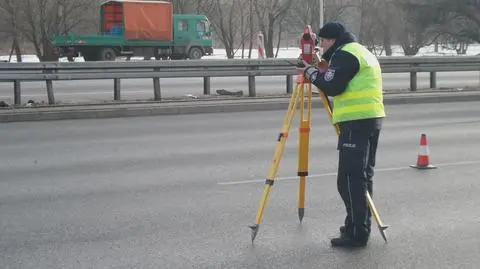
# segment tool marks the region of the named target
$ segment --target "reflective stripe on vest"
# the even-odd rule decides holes
[[[333,108],[332,122],[335,123],[346,121],[381,117],[385,117],[384,104],[383,106],[382,77],[380,66],[376,57],[359,43],[354,42],[344,46],[341,50],[349,52],[357,58],[360,65],[358,74],[349,82],[344,93],[333,98],[334,107]]]

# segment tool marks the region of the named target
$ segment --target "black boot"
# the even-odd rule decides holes
[[[363,247],[367,245],[367,241],[369,240],[356,240],[350,236],[345,234],[342,234],[340,237],[331,239],[331,243],[332,247]]]

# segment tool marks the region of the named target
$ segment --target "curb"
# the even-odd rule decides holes
[[[122,104],[50,107],[11,109],[0,110],[0,122],[43,121],[57,120],[76,119],[109,118],[127,117],[150,116],[181,115],[185,114],[220,113],[254,111],[283,110],[287,110],[290,100],[289,96],[284,97],[248,99],[209,101],[201,101],[154,103],[144,103]],[[480,101],[480,91],[469,91],[459,92],[441,92],[419,93],[389,94],[384,94],[384,101],[385,105],[455,102],[470,101]],[[312,108],[321,108],[323,105],[315,95],[312,104]]]

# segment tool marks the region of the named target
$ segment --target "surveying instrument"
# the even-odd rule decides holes
[[[305,193],[306,179],[308,175],[308,163],[312,98],[312,84],[304,74],[297,74],[297,86],[291,97],[287,112],[284,118],[283,127],[278,137],[274,154],[273,161],[266,180],[263,193],[258,210],[255,225],[249,226],[252,230],[251,236],[252,244],[258,232],[270,193],[275,180],[281,159],[282,158],[293,118],[299,103],[300,108],[299,144],[298,173],[299,178],[298,201],[298,216],[301,223],[305,213]],[[328,66],[327,62],[319,59],[315,51],[315,38],[310,25],[306,25],[300,41],[301,49],[301,59],[313,66],[318,66],[324,68]],[[367,189],[365,196],[370,210],[376,221],[379,231],[386,243],[387,241],[385,230],[389,227],[383,224],[377,211],[370,194]],[[318,88],[319,96],[327,112],[330,122],[334,127],[338,137],[340,130],[338,125],[332,123],[332,105],[326,95]],[[305,92],[306,88],[307,102],[307,111],[305,116]],[[302,61],[293,64],[299,67],[304,67]]]

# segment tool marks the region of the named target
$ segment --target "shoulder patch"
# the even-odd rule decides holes
[[[324,80],[326,81],[330,81],[334,78],[335,72],[335,70],[331,68],[329,68],[324,75]]]

